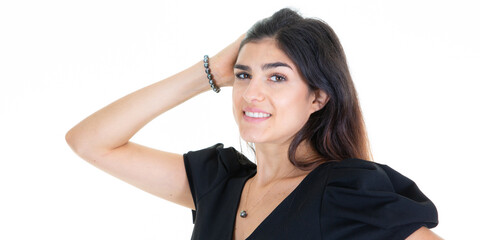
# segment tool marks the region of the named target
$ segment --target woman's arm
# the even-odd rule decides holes
[[[422,227],[416,231],[409,236],[406,240],[442,240],[442,238],[441,238],[433,232],[427,228],[426,227]]]
[[[185,70],[168,78],[136,91],[114,102],[89,116],[71,129],[66,135],[66,140],[72,149],[81,157],[97,167],[131,184],[157,196],[190,208],[194,210],[194,205],[185,171],[182,155],[152,149],[130,142],[131,137],[150,121],[164,112],[203,92],[210,90],[210,86],[204,70],[203,62],[201,61]],[[238,49],[242,36],[218,54],[210,59],[212,73],[217,84],[221,87],[231,85],[233,78],[233,65],[236,60]]]

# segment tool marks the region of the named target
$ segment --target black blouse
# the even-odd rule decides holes
[[[414,182],[385,165],[358,159],[346,159],[341,161],[321,164],[308,174],[303,180],[266,218],[247,239],[259,239],[263,240],[274,239],[321,239],[325,240],[338,239],[372,240],[377,239],[404,239],[422,226],[433,228],[439,223],[435,206],[418,188]],[[196,210],[192,211],[194,224],[192,239],[211,240],[232,239],[236,216],[241,195],[245,182],[256,174],[256,166],[234,148],[224,148],[222,143],[208,148],[184,154],[184,162]]]

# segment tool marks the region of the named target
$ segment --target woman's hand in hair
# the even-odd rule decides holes
[[[233,68],[237,58],[241,41],[245,38],[245,34],[242,34],[241,36],[214,56],[210,58],[209,63],[210,61],[210,67],[215,83],[220,87],[231,86],[233,85],[234,77]]]

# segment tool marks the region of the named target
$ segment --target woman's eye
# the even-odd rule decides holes
[[[286,80],[286,78],[284,76],[280,75],[272,75],[270,78],[271,81],[276,82],[281,82]]]
[[[251,77],[246,73],[238,73],[240,74],[236,74],[236,78],[241,79],[247,79]]]

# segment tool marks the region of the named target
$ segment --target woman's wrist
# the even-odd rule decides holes
[[[234,64],[222,62],[216,55],[209,58],[209,65],[212,76],[213,76],[214,82],[216,86],[221,88],[222,87],[232,86],[233,82],[233,65]]]
[[[211,87],[214,92],[218,93],[220,92],[220,88],[219,87],[215,82],[213,75],[210,68],[209,57],[208,55],[205,55],[203,60],[204,64],[205,72],[208,80]]]

